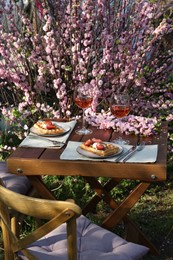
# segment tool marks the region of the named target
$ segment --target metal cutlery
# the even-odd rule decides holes
[[[30,138],[41,139],[46,140],[50,142],[52,142],[53,145],[63,145],[66,143],[64,142],[50,139],[46,137],[39,136],[38,138],[38,136],[30,135]]]
[[[57,144],[61,145],[63,144],[63,145],[66,143],[59,141],[53,140],[45,138],[45,140],[47,140],[51,142],[55,145],[59,145]]]
[[[59,144],[57,145],[52,145],[39,147],[27,145],[22,145],[19,147],[28,148],[46,148],[44,149],[49,148],[61,148],[65,145],[63,144]]]
[[[121,160],[129,154],[135,150],[137,146],[135,145],[133,146],[124,153],[119,156],[115,159],[115,162],[120,162],[120,160]]]
[[[145,145],[145,143],[143,142],[141,143],[137,146],[136,147],[132,152],[123,159],[123,162],[125,162],[129,159],[137,152],[143,150],[143,149]]]

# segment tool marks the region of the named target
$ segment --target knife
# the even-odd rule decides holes
[[[124,153],[120,155],[120,156],[115,159],[115,162],[121,162],[119,161],[128,155],[135,150],[136,146],[135,144],[134,146],[133,146]]]
[[[137,152],[143,150],[143,149],[145,145],[145,144],[143,141],[140,145],[136,146],[136,148],[129,154],[123,159],[123,162],[125,162],[129,159]]]
[[[28,148],[36,148],[47,149],[51,149],[55,148],[58,149],[59,147],[59,149],[63,147],[65,145],[62,144],[58,144],[60,145],[56,145],[44,146],[40,147],[27,145],[22,145],[20,146],[19,144],[19,147]]]

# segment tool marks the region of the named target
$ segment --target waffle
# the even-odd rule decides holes
[[[101,142],[97,143],[94,143],[88,146],[89,145],[85,145],[85,143],[82,143],[80,146],[83,150],[93,153],[100,156],[106,156],[118,153],[120,148],[113,144],[109,144]],[[97,149],[97,145],[99,148],[99,146],[101,147],[102,145],[103,149]]]
[[[40,134],[49,135],[59,134],[64,132],[64,129],[60,127],[56,124],[55,124],[51,121],[38,121],[38,122],[34,124],[34,127]]]

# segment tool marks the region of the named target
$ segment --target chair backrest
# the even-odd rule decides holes
[[[81,210],[79,206],[74,203],[67,201],[61,201],[40,199],[36,198],[30,197],[13,192],[0,185],[0,216],[2,223],[2,227],[4,243],[4,248],[7,252],[5,260],[9,259],[13,259],[12,255],[20,251],[31,260],[36,258],[26,249],[27,245],[39,239],[59,226],[63,223],[67,222],[67,230],[68,252],[68,259],[77,259],[76,236],[76,218],[81,215]],[[21,213],[25,215],[32,216],[36,218],[50,220],[27,236],[21,239],[17,238],[11,230],[10,223],[9,208]]]

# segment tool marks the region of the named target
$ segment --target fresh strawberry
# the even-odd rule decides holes
[[[55,129],[57,127],[50,121],[46,121],[45,124],[46,122],[46,127],[48,130]]]
[[[104,144],[103,144],[99,142],[97,143],[96,144],[96,148],[99,150],[105,150],[105,148]]]
[[[100,139],[92,138],[93,143],[101,143],[104,142]]]
[[[94,142],[90,139],[89,139],[83,143],[85,144],[83,145],[87,146],[91,146],[93,143]]]

